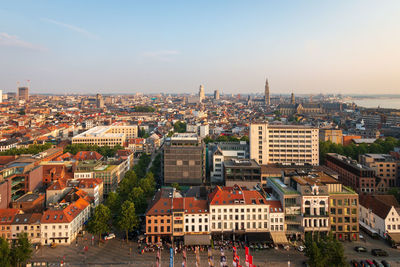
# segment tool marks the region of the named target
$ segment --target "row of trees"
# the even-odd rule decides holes
[[[18,239],[10,245],[8,241],[4,238],[0,236],[0,266],[4,267],[15,266],[24,266],[27,260],[29,260],[32,255],[32,247],[30,242],[26,233],[21,233],[18,237]]]
[[[233,136],[232,136],[221,135],[216,138],[211,138],[213,137],[208,136],[204,138],[204,141],[206,144],[214,142],[235,142],[244,141],[249,142],[249,137],[247,136],[243,136],[240,138]]]
[[[36,154],[48,149],[52,147],[52,144],[50,143],[46,143],[42,145],[38,144],[30,145],[26,148],[13,148],[9,150],[1,152],[0,153],[1,156],[10,155],[30,154]]]
[[[323,237],[317,235],[313,237],[311,234],[306,234],[305,240],[305,244],[306,248],[305,251],[305,255],[309,258],[308,263],[311,267],[321,267],[330,266],[334,267],[347,266],[346,258],[344,252],[343,244],[336,239],[334,237],[330,232],[327,236]]]
[[[370,144],[359,144],[361,145],[352,144],[345,146],[328,141],[324,142],[325,141],[320,141],[320,147],[319,145],[320,153],[320,162],[323,163],[325,162],[325,158],[327,153],[336,153],[350,157],[358,161],[358,156],[367,153],[388,153],[393,150],[395,146],[400,146],[400,140],[392,137],[388,137],[384,139],[377,139],[374,143]]]
[[[155,110],[155,108],[150,106],[135,106],[134,108],[135,112],[154,112]]]
[[[89,232],[99,235],[99,241],[101,238],[101,234],[110,231],[113,224],[115,226],[120,230],[125,232],[128,241],[128,232],[133,230],[139,226],[139,220],[137,216],[145,213],[147,206],[147,199],[153,195],[155,190],[155,183],[153,174],[150,172],[146,173],[147,167],[151,160],[148,155],[143,154],[138,163],[135,165],[134,170],[131,170],[126,173],[124,178],[121,182],[116,192],[110,192],[105,202],[105,205],[101,204],[95,208],[93,215],[88,224],[88,228]]]
[[[65,147],[64,152],[65,153],[69,152],[70,153],[74,155],[79,152],[82,151],[95,151],[104,156],[105,157],[113,157],[115,154],[117,150],[123,149],[123,147],[119,144],[113,147],[106,146],[102,146],[86,144],[70,144]]]

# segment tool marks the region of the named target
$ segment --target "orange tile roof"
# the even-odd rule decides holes
[[[84,209],[90,205],[87,201],[81,198],[78,199],[78,200],[73,203],[69,204],[68,206],[63,209],[50,209],[44,212],[42,217],[41,219],[41,223],[68,223],[74,220],[74,218],[80,214]]]
[[[249,190],[245,187],[241,187],[237,185],[232,186],[234,187],[226,187],[220,188],[222,187],[217,186],[213,192],[209,195],[210,205],[222,205],[243,204],[247,205],[252,204],[266,204],[266,200],[258,191],[254,190]]]
[[[19,209],[0,209],[0,224],[11,224],[14,219],[15,215],[24,213]]]
[[[73,158],[79,161],[88,160],[99,160],[104,157],[96,151],[79,151]]]

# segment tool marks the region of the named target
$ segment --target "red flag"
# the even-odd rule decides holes
[[[249,255],[250,257],[249,250],[249,249],[246,245],[245,250],[245,263],[246,267],[249,267]]]
[[[251,267],[253,264],[253,256],[251,255],[249,255],[249,263]]]

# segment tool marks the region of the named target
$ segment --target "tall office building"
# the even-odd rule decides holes
[[[219,100],[220,99],[220,95],[218,90],[215,90],[214,93],[214,98],[215,100]]]
[[[19,87],[18,90],[18,94],[19,100],[23,100],[28,101],[29,99],[29,87]]]
[[[319,165],[319,132],[318,128],[298,125],[269,125],[265,122],[259,123],[252,123],[250,127],[250,158],[256,160],[260,165],[267,164],[279,163],[288,164],[292,163],[303,164]]]
[[[295,104],[295,97],[293,92],[291,95],[291,104]]]
[[[199,92],[199,99],[201,103],[205,98],[204,86],[202,85],[200,85]]]
[[[101,94],[97,94],[96,97],[96,104],[97,108],[104,108],[104,100]]]
[[[198,185],[202,184],[205,178],[205,145],[201,138],[195,133],[176,133],[168,140],[167,140],[164,146],[164,183],[167,184],[177,183],[185,185]]]
[[[268,79],[266,79],[265,90],[265,105],[268,106],[270,105],[270,95],[269,88]]]

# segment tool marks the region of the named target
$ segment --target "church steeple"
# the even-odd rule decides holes
[[[265,104],[266,106],[270,106],[270,95],[269,88],[268,79],[266,79],[265,88]]]
[[[291,104],[295,104],[295,97],[293,92],[292,91],[291,98]]]

